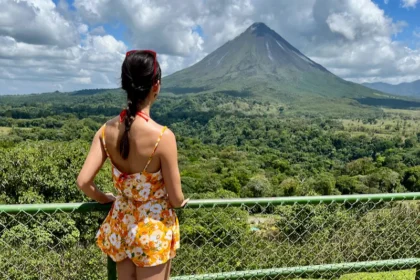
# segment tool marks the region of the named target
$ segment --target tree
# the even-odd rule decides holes
[[[239,194],[241,190],[241,185],[239,181],[236,177],[232,176],[225,178],[222,181],[222,185],[223,189],[230,191],[234,193]]]
[[[301,195],[302,190],[300,188],[300,183],[294,178],[288,178],[281,182],[280,187],[279,185],[280,193],[284,196],[288,196]]]
[[[372,172],[375,168],[372,158],[361,158],[350,162],[346,165],[345,172],[346,174],[351,176],[360,175],[366,175]]]
[[[336,187],[343,195],[348,194],[363,193],[367,193],[368,188],[355,176],[353,177],[348,175],[338,176],[336,183]]]
[[[420,190],[420,166],[416,166],[414,167],[408,168],[404,173],[402,181],[402,184],[406,187],[408,191],[413,192],[419,192]]]
[[[326,195],[339,194],[335,188],[336,181],[333,175],[329,173],[321,173],[315,177],[313,188],[318,194],[322,195]]]
[[[417,138],[413,137],[412,137],[405,139],[404,143],[404,147],[406,148],[410,148],[414,147],[417,142]]]
[[[244,197],[260,197],[271,196],[272,192],[271,184],[270,183],[266,176],[262,174],[258,174],[251,178],[249,181],[242,190],[241,192],[241,196]]]
[[[379,192],[384,193],[389,193],[393,192],[402,191],[402,187],[400,183],[400,174],[386,167],[383,167],[376,170],[367,177],[367,183],[369,187],[379,190]]]

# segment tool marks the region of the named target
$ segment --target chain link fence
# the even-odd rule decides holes
[[[177,210],[181,226],[181,248],[172,264],[172,277],[179,279],[289,279],[415,279],[416,267],[420,267],[420,193],[403,194],[280,198],[264,199],[202,200],[193,201],[184,209]],[[0,279],[107,279],[107,259],[95,245],[96,232],[110,205],[84,204],[0,205]],[[370,274],[358,274],[361,272],[382,272]]]

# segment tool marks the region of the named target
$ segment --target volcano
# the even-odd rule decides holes
[[[268,97],[288,101],[299,100],[304,96],[335,98],[339,97],[348,98],[353,98],[373,97],[378,95],[377,91],[365,87],[361,85],[346,81],[333,74],[324,67],[307,57],[278,34],[263,23],[254,23],[241,34],[234,39],[226,43],[197,63],[187,68],[168,76],[163,79],[163,91],[178,94],[206,92],[222,92],[233,95],[240,96]]]

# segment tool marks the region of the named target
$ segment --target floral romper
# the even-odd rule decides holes
[[[97,243],[101,250],[117,262],[130,258],[137,267],[148,267],[162,264],[175,257],[176,251],[180,246],[180,239],[178,219],[169,202],[161,171],[151,173],[145,172],[167,127],[164,127],[156,143],[153,151],[142,173],[125,174],[112,165],[112,172],[113,182],[118,194],[112,207],[97,234]],[[106,148],[105,135],[105,124],[102,129],[102,143],[108,157],[112,161]]]

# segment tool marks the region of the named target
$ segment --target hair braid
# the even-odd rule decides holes
[[[126,114],[124,120],[125,129],[122,136],[119,147],[120,153],[123,159],[127,159],[130,150],[129,139],[129,133],[141,103],[145,101],[154,83],[161,80],[161,72],[159,64],[157,69],[156,76],[153,76],[153,57],[149,54],[140,52],[132,54],[125,59],[122,65],[122,71],[121,76],[122,88],[127,92],[127,101]]]

